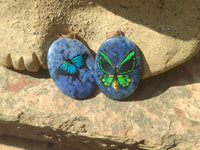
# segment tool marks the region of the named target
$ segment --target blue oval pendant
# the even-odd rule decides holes
[[[96,56],[95,63],[95,76],[96,82],[102,92],[107,96],[113,99],[120,100],[121,100],[131,95],[137,87],[138,84],[140,79],[141,73],[141,60],[138,49],[134,43],[128,39],[122,36],[117,36],[108,39],[105,41],[103,43],[100,47]]]
[[[94,90],[96,86],[95,80],[92,73],[94,68],[94,61],[92,56],[87,48],[80,41],[76,39],[64,38],[60,38],[53,42],[49,49],[47,56],[47,63],[50,74],[56,84],[62,92],[71,97],[77,99],[82,99],[90,95]]]

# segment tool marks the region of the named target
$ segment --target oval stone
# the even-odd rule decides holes
[[[94,90],[96,86],[95,80],[93,76],[94,64],[94,60],[91,54],[85,45],[80,42],[80,41],[76,39],[66,38],[61,38],[56,40],[51,44],[47,56],[47,63],[50,74],[50,75],[53,79],[55,83],[59,88],[59,89],[67,95],[73,98],[78,99],[82,99],[90,95]]]
[[[103,43],[100,47],[96,56],[94,69],[96,82],[99,87],[99,88],[104,94],[110,98],[118,100],[121,100],[131,95],[137,87],[138,84],[140,79],[141,73],[141,60],[138,49],[134,43],[128,39],[122,36],[117,36],[108,39],[105,41]]]

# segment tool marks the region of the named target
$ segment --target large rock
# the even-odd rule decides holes
[[[38,141],[27,139],[22,138],[14,136],[3,135],[1,136],[0,137],[0,149],[3,150],[25,150],[29,149],[42,150],[76,150],[69,147],[63,146],[58,145],[54,143],[41,141]]]
[[[60,91],[49,77],[48,72],[44,70],[39,73],[20,72],[19,73],[0,66],[0,134],[7,134],[29,138],[52,141],[67,145],[77,149],[91,149],[95,150],[110,149],[128,149],[132,150],[139,149],[192,149],[200,149],[200,93],[200,52],[196,57],[187,63],[168,72],[148,79],[142,80],[134,95],[125,101],[116,101],[109,99],[97,90],[92,96],[85,100],[80,101],[71,99]]]
[[[200,17],[200,5],[199,0],[169,0],[166,2],[163,0],[136,0],[132,1],[128,0],[61,0],[51,0],[47,1],[35,0],[23,1],[25,0],[1,0],[0,3],[0,42],[0,63],[8,67],[12,66],[16,69],[22,70],[26,69],[29,71],[38,71],[39,67],[47,68],[46,61],[46,57],[47,51],[51,43],[56,39],[59,32],[63,32],[68,28],[73,28],[78,35],[80,40],[89,46],[92,51],[96,52],[100,45],[105,39],[105,31],[114,31],[120,29],[125,32],[125,35],[137,44],[141,51],[143,66],[142,78],[146,78],[168,70],[184,62],[193,56],[199,49]]]

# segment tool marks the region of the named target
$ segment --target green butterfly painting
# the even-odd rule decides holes
[[[134,71],[136,64],[135,51],[132,51],[123,59],[118,67],[114,66],[107,55],[102,52],[100,52],[99,57],[99,64],[100,68],[104,74],[101,78],[101,82],[105,85],[103,86],[110,86],[112,85],[115,90],[117,90],[119,86],[126,87],[130,85],[133,81],[132,77],[128,74]]]

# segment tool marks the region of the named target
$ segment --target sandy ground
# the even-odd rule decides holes
[[[62,146],[58,145],[54,143],[38,141],[31,140],[17,137],[4,135],[1,135],[0,138],[0,150],[75,150],[64,146]]]

